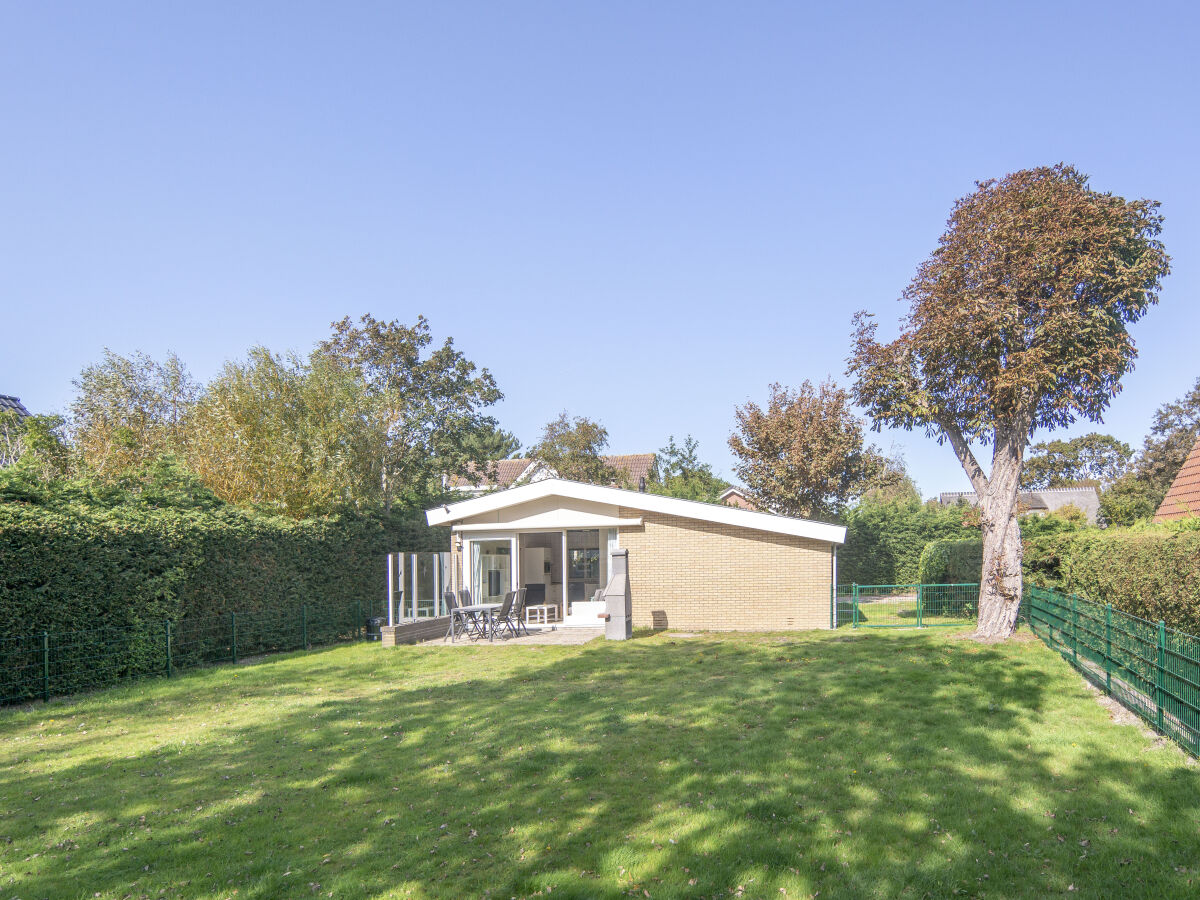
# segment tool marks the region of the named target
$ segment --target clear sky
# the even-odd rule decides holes
[[[493,374],[507,396],[496,415],[526,443],[562,408],[603,421],[615,452],[648,451],[690,431],[722,473],[733,473],[726,444],[736,404],[765,398],[768,383],[843,376],[852,311],[869,307],[890,327],[902,310],[895,299],[940,234],[952,202],[980,179],[1066,159],[1090,174],[1095,188],[1162,201],[1173,268],[1160,304],[1135,330],[1142,357],[1101,427],[1137,445],[1156,406],[1181,394],[1199,374],[1200,76],[1194,3],[866,4],[601,2],[363,3],[7,3],[0,4],[0,393],[18,394],[36,412],[64,411],[78,370],[103,351],[178,352],[202,380],[254,344],[306,351],[345,313],[413,321],[419,313]],[[875,439],[904,452],[924,494],[967,486],[951,452],[918,434],[886,433]]]

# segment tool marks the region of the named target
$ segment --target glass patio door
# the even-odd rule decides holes
[[[512,542],[508,539],[471,541],[472,600],[477,603],[501,603],[506,593],[512,589],[513,565]]]

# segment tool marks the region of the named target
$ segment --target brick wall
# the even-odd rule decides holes
[[[622,508],[621,518],[643,518],[642,526],[620,528],[620,546],[628,550],[634,626],[714,630],[772,630],[829,628],[831,545],[808,539]]]

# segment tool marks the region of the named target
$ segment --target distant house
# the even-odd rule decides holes
[[[1153,521],[1162,522],[1200,515],[1200,439],[1198,439],[1181,469],[1176,476],[1155,515]]]
[[[10,430],[8,423],[0,421],[0,468],[10,465],[16,461],[20,454],[20,442],[15,437],[17,429]],[[29,412],[17,397],[9,395],[0,395],[0,415],[15,413],[18,421],[30,416]]]
[[[0,395],[0,412],[15,411],[20,419],[30,416],[29,412],[23,405],[18,397],[9,395]]]
[[[468,497],[558,477],[553,468],[535,459],[521,458],[495,461],[495,474],[482,475],[478,483],[460,476],[449,476],[446,481],[447,488]],[[603,457],[604,462],[616,472],[620,480],[627,486],[635,488],[643,487],[653,471],[656,458],[654,453],[613,455]]]
[[[721,503],[738,508],[756,511],[758,508],[748,497],[742,488],[735,486],[731,486],[722,493],[719,498]]]
[[[1030,514],[1044,515],[1072,504],[1084,513],[1088,522],[1092,524],[1096,523],[1100,505],[1099,493],[1094,486],[1077,486],[1066,488],[1053,488],[1028,491],[1021,491],[1018,496],[1018,503]],[[941,492],[938,497],[939,504],[946,506],[956,505],[961,500],[973,505],[978,505],[978,498],[976,492]]]

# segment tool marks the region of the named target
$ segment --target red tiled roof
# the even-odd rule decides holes
[[[1154,517],[1155,523],[1200,515],[1200,439],[1198,439],[1187,459],[1178,473]]]
[[[479,487],[488,486],[509,487],[528,467],[532,460],[526,459],[505,459],[495,461],[496,476],[494,480],[485,475],[479,480]],[[470,479],[455,475],[449,478],[449,486],[453,488],[473,486],[474,482]]]

